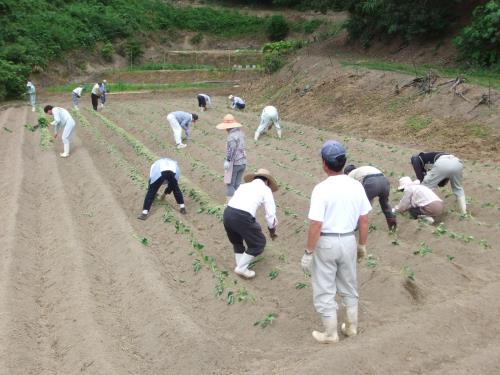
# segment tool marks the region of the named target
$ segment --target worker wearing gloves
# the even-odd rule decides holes
[[[351,164],[345,167],[344,173],[362,183],[368,199],[371,204],[375,197],[378,197],[380,206],[385,217],[389,230],[393,230],[396,229],[397,225],[396,215],[392,211],[389,201],[390,188],[390,184],[388,180],[380,170],[372,166],[365,166],[357,167]]]
[[[107,86],[106,88],[107,82],[108,81],[104,80],[100,83],[99,87],[100,95],[100,100],[101,102],[100,107],[103,108],[106,102],[106,101]]]
[[[57,138],[58,132],[60,128],[64,128],[62,135],[62,139],[64,150],[60,155],[61,157],[65,158],[70,155],[70,139],[73,133],[75,126],[75,121],[67,110],[59,107],[53,107],[52,105],[48,105],[44,107],[44,113],[51,115],[54,119],[51,123],[54,127],[54,138]]]
[[[232,109],[236,109],[243,110],[244,109],[246,105],[244,101],[239,97],[231,95],[230,94],[228,98],[231,102],[231,107]]]
[[[211,108],[212,105],[210,96],[201,93],[197,95],[198,105],[200,109],[201,107],[201,111],[206,111],[208,106],[208,108]]]
[[[81,98],[83,90],[83,87],[79,86],[73,90],[72,93],[72,100],[73,106],[75,110],[79,110],[79,106],[78,108],[79,103],[79,99]]]
[[[274,125],[276,129],[278,136],[281,140],[282,132],[279,122],[279,118],[278,111],[275,106],[265,106],[262,112],[260,124],[256,131],[254,136],[254,140],[257,141],[261,133],[266,130],[270,125]]]
[[[181,173],[177,162],[168,158],[163,158],[154,162],[151,166],[147,193],[144,201],[142,213],[137,218],[141,220],[146,220],[153,202],[156,194],[163,184],[168,184],[162,196],[162,200],[167,195],[173,192],[176,201],[180,208],[180,213],[186,214],[186,211],[182,192],[179,187],[178,182]]]
[[[28,80],[27,83],[26,87],[27,89],[27,94],[29,98],[31,107],[32,107],[32,112],[35,112],[36,108],[36,89],[34,85],[31,80]]]
[[[226,198],[228,202],[240,185],[242,177],[246,167],[247,158],[246,157],[246,152],[245,135],[241,129],[242,125],[236,121],[233,115],[227,114],[222,122],[215,127],[220,130],[226,130],[228,134],[226,146],[226,154],[224,162],[224,182],[226,185]]]
[[[436,217],[442,215],[444,208],[443,202],[430,188],[422,184],[417,180],[413,183],[410,177],[406,176],[401,178],[400,177],[398,190],[404,191],[404,194],[399,204],[395,207],[394,212],[404,212],[408,210],[410,211],[410,216],[414,219],[419,218],[430,224],[434,223]]]
[[[338,342],[337,323],[337,303],[334,296],[338,292],[346,309],[346,322],[342,324],[341,329],[346,336],[357,335],[358,315],[357,268],[357,253],[366,253],[366,244],[368,232],[368,216],[371,206],[363,187],[360,182],[343,174],[342,170],[346,161],[346,152],[342,144],[333,140],[329,140],[323,146],[320,152],[322,159],[322,167],[328,178],[314,187],[311,197],[310,208],[308,216],[310,223],[306,249],[302,258],[301,265],[304,272],[312,275],[313,299],[315,309],[321,316],[325,331],[313,331],[312,335],[319,343],[333,343]],[[354,234],[355,228],[359,229],[358,244]]]
[[[177,149],[185,148],[187,145],[182,143],[182,130],[184,130],[186,135],[186,139],[189,139],[190,131],[189,126],[191,122],[196,123],[198,115],[194,113],[190,113],[182,111],[176,111],[168,114],[167,119],[172,129]]]
[[[464,190],[462,186],[462,179],[463,165],[462,161],[453,155],[441,152],[433,152],[423,153],[423,152],[411,157],[411,163],[414,169],[416,176],[421,183],[431,189],[444,186],[450,181],[452,190],[457,199],[458,205],[461,213],[466,215],[466,199]]]
[[[241,185],[229,201],[223,215],[223,223],[229,240],[233,246],[235,257],[236,266],[234,270],[235,273],[245,278],[251,278],[255,277],[255,271],[248,269],[249,264],[254,258],[263,252],[266,244],[266,239],[262,231],[261,226],[257,223],[255,218],[257,209],[264,204],[266,221],[272,241],[277,237],[276,232],[276,227],[278,223],[276,216],[276,206],[274,201],[273,192],[278,191],[278,185],[276,181],[267,169],[260,169],[255,173],[247,174],[244,178],[246,183]]]
[[[91,91],[91,101],[93,109],[96,111],[98,110],[98,104],[99,98],[101,95],[100,87],[101,83],[102,82],[97,82],[99,83],[95,83]]]

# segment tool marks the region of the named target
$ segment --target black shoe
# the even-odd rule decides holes
[[[137,218],[137,219],[142,220],[146,220],[148,216],[148,214],[141,213]]]
[[[185,208],[186,207],[182,207],[181,209],[180,207],[180,213],[183,214],[187,214],[187,212]]]

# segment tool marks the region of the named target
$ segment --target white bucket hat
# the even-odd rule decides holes
[[[403,190],[409,185],[416,184],[420,184],[420,181],[418,180],[412,181],[410,177],[408,176],[404,176],[399,179],[399,183],[398,190]]]

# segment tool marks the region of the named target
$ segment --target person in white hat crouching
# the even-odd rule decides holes
[[[418,180],[412,182],[411,177],[406,176],[399,179],[399,185],[398,190],[403,190],[404,194],[401,200],[394,210],[396,212],[403,212],[409,210],[410,216],[414,219],[419,218],[430,224],[434,223],[436,217],[442,215],[444,208],[443,202],[431,189],[424,185],[421,185]]]
[[[229,240],[233,246],[235,256],[236,266],[234,270],[235,273],[245,278],[251,278],[255,277],[255,272],[247,268],[252,260],[263,252],[266,244],[266,239],[259,224],[255,218],[257,209],[263,204],[265,209],[265,216],[271,239],[273,240],[277,237],[276,232],[277,221],[276,212],[276,206],[274,201],[273,192],[278,191],[278,185],[276,181],[267,169],[260,169],[255,173],[247,174],[244,178],[245,183],[240,186],[229,201],[223,216],[223,223]]]

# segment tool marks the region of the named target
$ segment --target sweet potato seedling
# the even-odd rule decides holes
[[[430,253],[432,253],[432,249],[429,246],[424,243],[426,242],[422,242],[421,241],[420,246],[415,252],[414,250],[414,255],[419,255],[422,257]]]
[[[134,238],[136,238],[141,244],[145,246],[149,246],[150,244],[150,240],[148,238],[140,236],[134,234]]]
[[[303,289],[308,287],[309,286],[305,283],[299,282],[295,284],[295,289]]]
[[[415,272],[407,265],[403,265],[402,269],[401,270],[402,275],[407,279],[411,281],[415,281],[416,277],[415,276]]]
[[[369,254],[367,258],[366,265],[369,268],[374,268],[376,267],[378,263],[374,256],[371,254]]]
[[[264,319],[256,321],[254,324],[254,326],[260,326],[261,328],[265,328],[273,323],[274,321],[277,317],[277,315],[273,313],[269,313]]]
[[[268,276],[269,276],[270,279],[273,280],[278,277],[278,276],[280,272],[279,270],[275,268],[276,269],[271,270]]]

